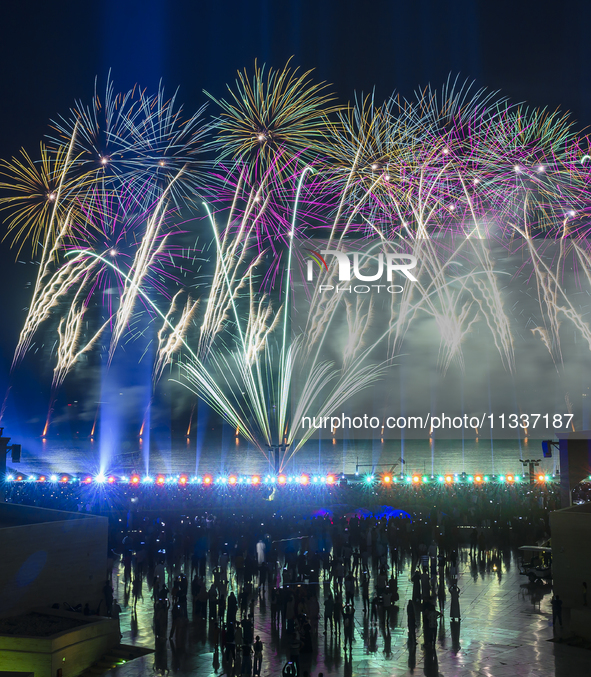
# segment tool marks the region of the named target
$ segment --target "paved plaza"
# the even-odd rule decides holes
[[[356,597],[354,640],[351,651],[345,651],[343,637],[323,633],[323,622],[321,618],[316,652],[301,656],[300,672],[315,677],[321,672],[327,677],[339,675],[371,677],[419,674],[436,677],[490,676],[494,677],[537,676],[580,677],[591,673],[591,652],[559,642],[568,635],[566,615],[564,629],[553,629],[550,603],[551,591],[549,587],[532,586],[520,575],[516,555],[474,557],[464,548],[460,553],[459,576],[461,623],[451,623],[449,615],[449,592],[444,604],[444,614],[439,620],[435,652],[425,651],[421,629],[417,628],[416,651],[409,651],[406,606],[412,595],[410,562],[404,562],[398,577],[400,600],[388,630],[382,621],[372,625],[368,615],[364,615],[361,597]],[[220,651],[214,651],[214,633],[210,623],[193,617],[190,601],[188,625],[177,634],[175,642],[153,639],[153,605],[148,584],[144,581],[143,598],[138,601],[136,614],[132,613],[129,589],[125,591],[122,568],[113,572],[115,597],[122,602],[121,629],[124,643],[155,649],[153,653],[129,662],[108,672],[111,677],[136,677],[154,674],[191,674],[207,677],[228,674]],[[280,676],[289,654],[289,637],[273,627],[267,594],[255,606],[255,631],[265,644],[261,676]]]

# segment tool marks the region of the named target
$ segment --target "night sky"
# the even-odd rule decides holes
[[[432,0],[362,2],[358,0],[246,0],[181,2],[172,0],[110,0],[77,2],[4,3],[0,24],[2,102],[0,134],[0,157],[11,158],[22,146],[35,156],[50,119],[66,112],[75,99],[90,100],[96,76],[102,91],[109,69],[118,91],[139,83],[154,92],[161,78],[169,92],[180,86],[179,98],[190,111],[205,103],[203,89],[221,97],[238,69],[252,68],[254,60],[281,68],[292,55],[294,65],[316,70],[315,78],[332,83],[341,103],[352,99],[356,92],[369,92],[374,88],[379,102],[395,91],[409,97],[421,86],[443,84],[450,74],[502,93],[515,101],[571,111],[582,129],[591,123],[591,3],[581,0],[565,3],[513,0],[440,2]],[[6,242],[0,246],[0,280],[4,298],[0,345],[0,389],[8,383],[8,369],[30,294],[25,284],[33,280],[35,268],[16,262]],[[21,378],[36,377],[23,366]]]

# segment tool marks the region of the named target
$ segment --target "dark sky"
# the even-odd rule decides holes
[[[280,67],[293,55],[295,64],[316,69],[318,79],[330,81],[343,102],[350,99],[356,91],[369,91],[374,85],[380,99],[397,90],[409,96],[418,85],[441,84],[451,72],[476,81],[480,85],[499,90],[516,100],[568,109],[584,124],[591,122],[590,56],[591,3],[581,0],[563,3],[526,0],[450,0],[415,0],[403,2],[396,0],[228,0],[106,0],[85,2],[4,3],[0,26],[2,125],[0,129],[0,154],[7,157],[22,145],[35,146],[50,117],[66,110],[76,97],[89,98],[96,74],[103,82],[110,67],[117,87],[124,89],[138,82],[153,90],[161,77],[169,89],[181,87],[181,98],[192,108],[203,102],[202,88],[220,94],[239,68],[251,67],[255,59]]]
[[[584,0],[565,2],[535,2],[531,0],[406,0],[227,0],[88,0],[12,3],[3,3],[0,19],[0,76],[2,99],[0,134],[0,157],[9,158],[23,146],[34,155],[50,118],[66,112],[75,99],[91,100],[95,75],[103,86],[110,68],[117,89],[125,90],[137,82],[153,91],[161,78],[170,92],[180,86],[180,98],[191,111],[204,102],[203,89],[222,96],[226,82],[232,82],[237,69],[251,68],[255,59],[280,68],[292,54],[294,65],[316,69],[316,78],[331,82],[342,103],[352,98],[355,92],[369,92],[374,86],[379,100],[396,90],[409,97],[418,86],[443,84],[450,72],[529,104],[571,110],[582,127],[591,123],[591,2]],[[3,291],[3,321],[0,333],[0,383],[2,387],[30,292],[24,285],[33,278],[32,266],[17,266],[6,242],[0,246],[0,281]]]

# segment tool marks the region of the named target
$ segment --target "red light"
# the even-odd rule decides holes
[[[140,480],[139,476],[135,475],[131,478],[132,485],[133,484],[137,484],[141,481]]]
[[[252,484],[255,485],[259,484],[260,482],[260,477],[258,476],[253,476],[251,480]]]
[[[307,485],[309,482],[309,477],[305,474],[300,477],[300,483],[303,485]]]
[[[156,482],[158,485],[162,485],[165,483],[165,479],[163,475],[162,477],[161,475],[157,477]]]
[[[113,484],[115,481],[115,477],[111,476],[108,479],[108,483],[109,483]]]
[[[234,476],[230,476],[228,480],[229,484],[234,485],[237,483],[237,478]]]
[[[181,485],[185,485],[187,482],[187,477],[185,476],[181,476],[179,480],[179,482]]]
[[[211,476],[204,476],[203,481],[204,484],[207,485],[211,485],[213,480]]]
[[[278,483],[281,484],[285,484],[287,481],[287,479],[285,475],[280,475],[278,478]]]
[[[332,485],[335,483],[335,479],[334,475],[328,475],[327,478],[327,484]]]

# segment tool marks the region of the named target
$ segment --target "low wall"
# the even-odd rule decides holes
[[[34,677],[55,677],[57,670],[61,668],[63,677],[76,677],[98,660],[111,648],[118,645],[120,641],[119,621],[98,617],[76,628],[48,637],[35,637],[0,635],[0,666],[9,670],[34,673]],[[82,618],[77,614],[71,614],[67,617]],[[67,612],[56,612],[61,616]]]
[[[106,518],[54,510],[0,503],[0,542],[2,550],[0,561],[0,618],[23,613],[35,607],[67,603],[73,605],[89,603],[91,608],[96,610],[102,598],[102,589],[106,578],[107,556],[108,522]]]
[[[589,641],[591,641],[591,608],[582,608],[580,609],[571,609],[570,614],[570,623],[569,628],[572,633]]]

